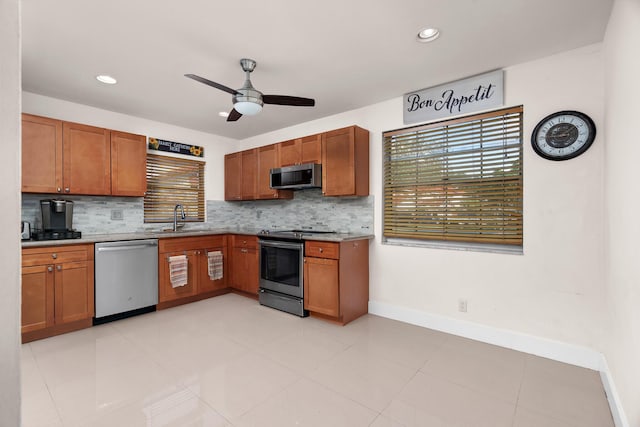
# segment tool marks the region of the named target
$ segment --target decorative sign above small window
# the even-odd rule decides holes
[[[152,150],[162,151],[169,152],[176,154],[188,155],[198,157],[204,157],[204,147],[196,146],[169,141],[151,137],[148,137],[148,148]]]
[[[491,72],[452,82],[426,89],[409,93],[404,95],[403,118],[404,124],[409,124],[437,119],[451,116],[460,115],[503,106],[504,99],[503,78],[503,70],[497,70]]]

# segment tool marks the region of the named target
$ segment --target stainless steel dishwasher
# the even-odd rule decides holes
[[[148,239],[99,243],[95,243],[95,314],[94,325],[141,313],[155,310],[155,306],[158,302],[158,239]]]

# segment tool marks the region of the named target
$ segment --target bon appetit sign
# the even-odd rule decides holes
[[[488,73],[410,93],[404,95],[403,119],[405,124],[409,124],[476,112],[477,111],[499,107],[503,106],[503,70],[497,70]]]

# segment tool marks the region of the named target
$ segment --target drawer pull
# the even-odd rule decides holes
[[[241,252],[244,253],[248,253],[248,249],[243,248],[242,250],[241,248]]]
[[[57,253],[53,253],[52,256],[53,259],[57,259],[58,255],[57,257]]]
[[[319,252],[322,253],[323,253],[323,248],[319,248]]]

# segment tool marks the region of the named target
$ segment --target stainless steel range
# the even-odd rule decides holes
[[[274,308],[303,317],[307,316],[308,312],[304,308],[304,279],[303,275],[304,249],[304,240],[312,238],[314,234],[332,233],[325,231],[321,232],[309,230],[283,230],[274,231],[264,230],[259,233],[260,261],[260,281],[259,300],[260,304]]]

